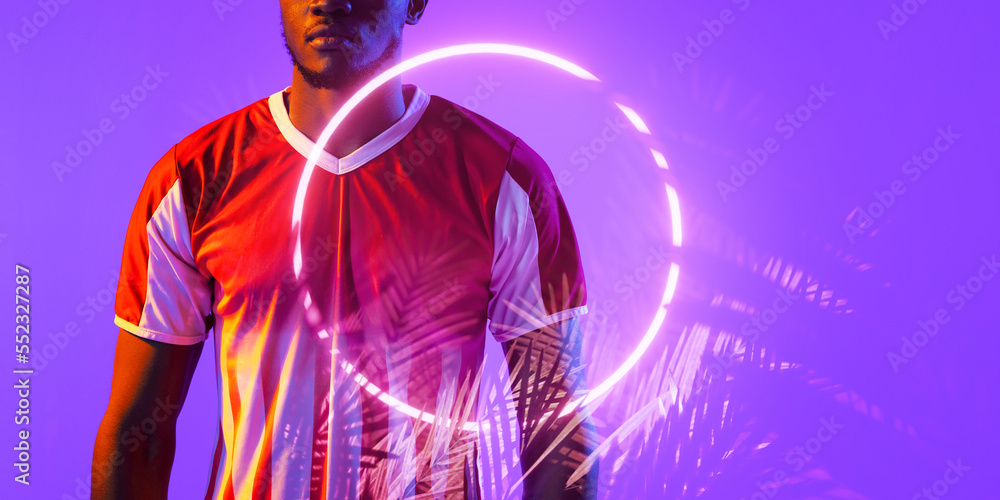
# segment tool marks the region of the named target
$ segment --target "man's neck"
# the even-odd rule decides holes
[[[343,158],[370,141],[387,129],[401,118],[405,111],[405,105],[400,77],[386,83],[362,101],[342,122],[324,148],[328,152],[338,158]],[[336,113],[356,90],[318,89],[307,84],[299,73],[295,70],[290,92],[286,99],[289,119],[294,126],[314,142],[318,140],[322,132]]]

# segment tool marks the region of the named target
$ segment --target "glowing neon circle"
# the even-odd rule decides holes
[[[517,56],[546,63],[587,81],[601,82],[596,76],[569,61],[538,50],[510,44],[478,43],[459,45],[438,49],[413,57],[385,71],[356,92],[333,117],[316,142],[299,183],[294,202],[292,221],[292,229],[296,234],[296,245],[293,257],[293,266],[296,278],[300,277],[303,259],[302,254],[301,221],[306,190],[314,168],[323,150],[320,145],[325,144],[345,118],[362,100],[383,84],[405,72],[431,62],[456,56],[478,54],[496,54]],[[679,275],[679,266],[675,263],[671,263],[666,285],[657,312],[645,334],[635,349],[615,372],[585,396],[570,403],[558,417],[564,416],[576,409],[592,402],[611,389],[637,362],[651,343],[666,317],[666,306],[672,301]],[[435,415],[410,407],[372,384],[359,373],[353,378],[357,383],[384,403],[410,416],[434,424]],[[672,243],[676,248],[681,246],[681,234],[679,202],[676,190],[670,185],[665,183],[671,217]],[[652,135],[649,129],[633,109],[615,102],[639,133]],[[319,314],[311,308],[312,300],[307,290],[304,301],[307,319],[312,323],[319,323]],[[651,153],[656,164],[666,170],[668,166],[662,153],[651,147]],[[465,430],[473,431],[479,429],[477,422],[468,422],[463,425]],[[350,374],[355,368],[346,362],[343,367]],[[327,338],[330,334],[324,329],[318,333],[323,338]],[[443,425],[449,425],[446,418]]]

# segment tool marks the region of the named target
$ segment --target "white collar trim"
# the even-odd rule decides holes
[[[413,128],[422,116],[429,103],[429,96],[415,85],[413,95],[402,117],[387,129],[367,143],[343,158],[338,158],[325,150],[321,150],[317,166],[332,173],[341,175],[360,167],[392,147],[405,137]],[[268,103],[271,114],[280,132],[294,149],[307,159],[316,144],[291,123],[284,103],[283,92],[290,91],[291,87],[288,87],[269,96]]]

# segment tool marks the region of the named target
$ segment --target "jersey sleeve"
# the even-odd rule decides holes
[[[518,139],[513,144],[507,166],[500,185],[494,224],[494,255],[490,286],[491,297],[488,306],[491,332],[498,341],[507,341],[523,334],[587,312],[585,282],[578,244],[567,209],[550,170],[540,156]]]
[[[212,282],[195,267],[183,192],[175,157],[176,145],[154,165],[147,177],[133,211],[127,230],[115,303],[115,324],[125,330],[142,338],[170,344],[193,345],[205,340],[211,327]]]

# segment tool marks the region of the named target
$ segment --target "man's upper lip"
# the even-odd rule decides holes
[[[342,29],[332,25],[321,25],[309,31],[306,37],[307,42],[319,37],[338,37],[350,39],[352,38],[352,34],[347,30]]]

